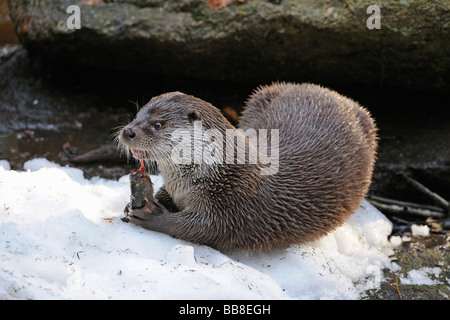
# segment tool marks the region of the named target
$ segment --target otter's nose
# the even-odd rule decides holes
[[[123,135],[124,138],[131,140],[134,138],[135,138],[136,134],[131,128],[125,128],[122,135]]]

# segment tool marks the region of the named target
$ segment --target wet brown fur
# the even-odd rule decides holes
[[[127,126],[134,129],[137,135],[133,141],[120,140],[127,147],[146,151],[149,159],[157,161],[165,183],[155,197],[170,211],[159,224],[141,224],[145,228],[167,233],[181,239],[210,246],[222,251],[241,249],[252,251],[265,251],[276,248],[285,248],[291,244],[312,241],[326,234],[342,224],[359,206],[370,186],[377,146],[376,127],[368,111],[355,102],[331,90],[311,84],[277,83],[257,89],[247,102],[239,123],[239,129],[279,129],[280,152],[279,159],[279,171],[273,175],[262,175],[260,164],[178,165],[172,163],[168,154],[171,147],[170,134],[174,128],[191,128],[193,118],[202,120],[204,127],[224,130],[234,128],[213,105],[196,98],[180,93],[170,93],[154,98],[140,110],[135,120]],[[148,129],[148,124],[157,120],[164,121],[163,127],[157,132]]]

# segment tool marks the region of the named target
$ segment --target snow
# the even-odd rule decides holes
[[[399,247],[403,242],[402,237],[398,236],[391,236],[390,239],[391,244],[395,247]]]
[[[6,170],[10,170],[10,165],[8,161],[6,160],[0,160],[0,167],[1,167]]]
[[[226,255],[208,247],[193,244],[159,233],[146,230],[120,220],[130,194],[128,175],[116,181],[99,178],[85,179],[80,169],[61,166],[44,159],[35,159],[25,163],[25,172],[12,171],[7,161],[0,161],[0,299],[360,299],[366,290],[378,288],[382,279],[382,269],[394,266],[389,257],[394,246],[387,240],[393,226],[378,210],[365,201],[345,224],[326,236],[312,243],[291,246],[287,249],[258,255],[241,252]],[[151,176],[156,190],[163,184],[161,176]]]
[[[400,280],[402,284],[406,284],[429,285],[433,285],[441,283],[430,278],[430,275],[433,275],[437,279],[442,271],[442,269],[438,267],[431,268],[429,267],[422,267],[424,268],[411,270],[407,273],[407,277],[400,276]]]
[[[419,225],[413,224],[411,227],[412,235],[415,236],[419,236],[426,237],[430,235],[430,228],[426,225]]]

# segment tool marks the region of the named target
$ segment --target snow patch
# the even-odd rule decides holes
[[[11,168],[9,162],[6,160],[0,160],[0,170],[11,170]]]
[[[426,237],[430,235],[430,228],[426,225],[419,225],[413,224],[411,227],[412,235],[415,236],[421,236]]]
[[[225,255],[211,248],[190,243],[159,233],[146,230],[120,220],[130,194],[128,175],[114,181],[97,177],[87,180],[80,169],[60,166],[45,159],[34,159],[25,163],[25,172],[12,171],[6,161],[0,161],[0,299],[267,299],[359,299],[366,289],[378,288],[382,279],[382,269],[394,266],[390,261],[393,245],[387,240],[393,226],[377,209],[365,201],[346,223],[328,235],[312,243],[293,245],[287,249],[257,255],[241,252]],[[155,191],[163,184],[161,176],[152,176]]]
[[[428,267],[423,267],[425,268],[411,270],[407,273],[407,277],[400,276],[400,280],[402,284],[406,284],[413,285],[411,284],[422,285],[433,285],[441,283],[429,277],[434,275],[434,278],[438,278],[443,269],[436,267],[432,268]]]

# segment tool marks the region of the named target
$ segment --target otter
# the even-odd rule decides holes
[[[377,148],[377,129],[370,113],[356,102],[334,91],[314,84],[275,83],[257,88],[247,101],[238,124],[239,130],[230,124],[216,107],[198,98],[178,92],[167,93],[153,98],[141,108],[132,122],[122,128],[118,134],[119,145],[139,160],[156,161],[165,183],[155,195],[156,202],[147,201],[143,208],[134,210],[128,218],[132,223],[147,229],[165,233],[183,240],[212,247],[220,251],[245,250],[251,252],[258,252],[285,248],[291,245],[313,241],[325,235],[339,226],[359,207],[370,186]],[[203,130],[214,129],[222,135],[232,131],[237,139],[243,139],[246,150],[257,148],[244,131],[250,129],[276,129],[278,133],[277,155],[279,163],[278,168],[271,173],[264,172],[268,165],[259,161],[236,161],[239,148],[233,149],[230,162],[197,163],[191,158],[181,163],[174,160],[173,151],[180,139],[174,137],[181,130],[186,133],[193,144],[187,144],[194,155],[205,149],[205,141],[197,145],[194,140],[196,124],[200,121]]]

